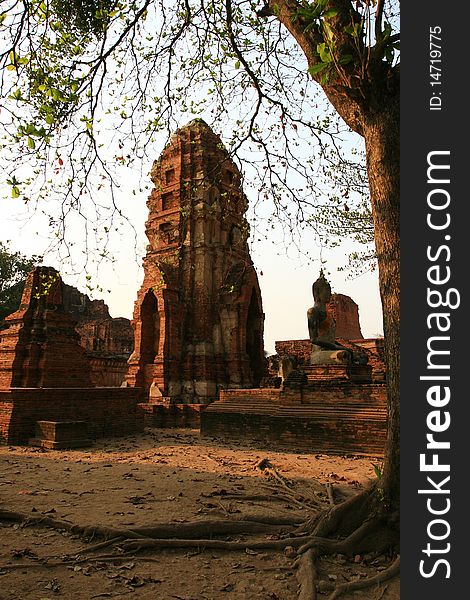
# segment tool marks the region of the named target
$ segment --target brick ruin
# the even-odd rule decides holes
[[[63,284],[64,294],[64,310],[75,317],[77,321],[76,328],[80,338],[80,345],[90,354],[121,357],[127,361],[133,349],[133,332],[129,318],[114,318],[110,316],[108,307],[103,300],[91,300],[86,294],[79,292],[75,287]]]
[[[384,342],[383,338],[376,338],[346,339],[338,336],[337,341],[352,350],[362,351],[366,353],[368,358],[368,364],[372,367],[371,380],[375,383],[381,383],[385,382],[384,352]],[[288,356],[292,356],[296,358],[299,365],[307,365],[311,351],[311,343],[309,339],[301,339],[299,340],[284,340],[275,342],[276,353],[275,357],[270,357],[272,366],[269,373],[271,380],[278,375],[279,363],[280,358]]]
[[[5,327],[0,331],[1,339],[0,368],[0,388],[11,388],[91,387],[90,371],[84,350],[80,345],[79,335],[75,329],[76,321],[72,315],[64,310],[64,287],[61,279],[56,270],[48,267],[37,267],[27,277],[19,309],[5,318]]]
[[[110,316],[108,307],[103,300],[91,300],[87,295],[80,292],[74,287],[64,284],[64,310],[76,319],[75,329],[79,336],[79,343],[84,350],[90,367],[91,383],[93,387],[119,387],[123,382],[127,372],[127,361],[133,350],[133,332],[130,320],[126,318],[114,318]]]
[[[90,385],[94,387],[119,387],[124,380],[127,370],[127,361],[133,349],[133,331],[129,319],[111,317],[107,306],[103,300],[93,300],[73,287],[64,283],[56,270],[49,267],[40,267],[31,272],[27,279],[19,309],[7,317],[0,333],[0,387],[77,387]]]
[[[358,305],[348,296],[342,294],[334,293],[328,308],[336,322],[336,338],[342,345],[367,353],[368,361],[372,368],[372,381],[376,383],[385,382],[384,353],[383,338],[363,338],[360,326]],[[308,364],[311,351],[311,343],[309,339],[298,339],[296,340],[284,340],[275,342],[276,354],[269,362],[275,366],[268,369],[271,379],[277,375],[279,359],[288,356],[296,357],[299,365]]]
[[[125,373],[128,353],[96,356],[86,350],[87,345],[96,346],[97,333],[91,325],[108,323],[98,338],[106,345],[106,333],[112,331],[109,314],[103,303],[91,301],[84,295],[63,283],[57,271],[49,267],[37,267],[28,275],[19,309],[7,317],[0,333],[0,442],[13,443],[26,443],[35,433],[38,421],[60,422],[69,421],[68,431],[72,431],[72,422],[76,431],[84,430],[80,423],[85,423],[90,436],[119,435],[134,431],[138,425],[137,400],[136,390],[104,386],[120,385]],[[117,327],[121,337],[107,345],[110,349],[124,351],[123,344],[129,343],[128,331],[120,320]],[[44,431],[62,431],[60,426],[43,426]]]
[[[249,388],[258,386],[264,371],[263,325],[264,321],[259,283],[247,246],[249,227],[244,215],[247,208],[247,199],[242,190],[240,173],[216,134],[202,120],[195,120],[176,132],[151,170],[151,178],[155,186],[148,200],[149,216],[145,226],[149,243],[144,261],[144,280],[136,300],[133,320],[135,348],[129,360],[128,384],[141,390],[142,401],[163,402],[178,404],[206,404],[216,399],[221,388]]]
[[[381,455],[386,436],[386,402],[383,340],[362,338],[357,304],[347,296],[334,293],[323,307],[332,337],[325,347],[314,346],[309,320],[309,339],[277,341],[276,356],[265,359],[263,344],[264,317],[258,280],[248,249],[247,200],[241,188],[241,175],[217,136],[202,120],[196,120],[176,132],[150,171],[154,188],[147,202],[149,210],[146,232],[149,242],[143,264],[144,279],[135,301],[133,320],[111,318],[107,306],[64,284],[55,269],[39,267],[29,275],[19,310],[7,317],[0,334],[0,442],[15,444],[34,443],[53,448],[80,446],[97,437],[127,434],[148,426],[200,426],[202,435],[257,440],[261,443],[312,452]]]
[[[375,456],[383,454],[386,437],[386,393],[381,352],[383,347],[379,340],[365,340],[360,330],[357,305],[347,296],[337,294],[323,307],[322,319],[333,328],[332,343],[326,342],[323,348],[313,344],[311,339],[276,341],[276,356],[269,361],[269,376],[265,377],[266,387],[249,390],[226,390],[221,392],[219,400],[208,407],[201,415],[201,434],[239,440],[248,438],[272,446],[337,454],[359,454]],[[337,336],[338,332],[345,336],[354,336],[353,340]]]
[[[359,309],[357,304],[348,296],[337,293],[332,295],[328,308],[331,312],[336,324],[336,339],[357,340],[363,339],[359,319]]]

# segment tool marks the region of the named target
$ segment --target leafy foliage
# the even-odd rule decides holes
[[[118,3],[114,0],[51,0],[50,6],[48,7],[53,15],[66,25],[68,30],[74,29],[83,34],[93,34],[99,36],[105,30],[109,23],[110,17]]]
[[[386,27],[372,43],[373,2],[344,3],[352,7],[346,23],[330,1],[261,3],[257,0],[213,2],[209,0],[30,0],[22,4],[8,0],[2,3],[0,67],[5,73],[0,89],[7,106],[3,118],[3,180],[14,199],[23,199],[31,206],[41,201],[58,246],[66,244],[68,253],[74,252],[70,231],[79,229],[87,241],[87,257],[95,249],[98,257],[106,257],[109,237],[123,233],[133,198],[122,200],[117,192],[121,181],[132,171],[136,180],[132,195],[141,193],[147,185],[134,174],[140,167],[145,173],[156,153],[154,147],[163,132],[169,137],[177,126],[191,118],[202,117],[220,132],[232,155],[242,164],[251,189],[254,226],[268,231],[280,221],[290,234],[306,227],[323,243],[338,233],[334,195],[347,193],[350,219],[358,210],[362,218],[367,185],[360,188],[340,173],[360,171],[363,158],[343,143],[348,129],[328,107],[311,80],[353,90],[355,95],[368,95],[367,72],[388,59],[386,49],[398,42],[391,33],[392,15],[386,15]],[[305,54],[278,19],[268,18],[286,5],[293,13],[294,22],[314,40],[314,60],[305,65]],[[340,176],[342,189],[334,188]]]
[[[19,252],[11,252],[6,244],[0,242],[0,322],[8,315],[18,309],[20,303],[26,276],[40,260],[38,256],[27,257]]]

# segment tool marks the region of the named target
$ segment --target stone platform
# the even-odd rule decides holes
[[[35,437],[29,440],[29,445],[50,449],[68,449],[85,447],[91,445],[91,440],[88,436],[88,429],[86,421],[36,421],[36,433]]]
[[[333,364],[323,365],[320,364],[316,365],[306,365],[301,368],[306,375],[308,382],[315,383],[320,381],[337,382],[350,382],[369,383],[372,379],[372,367],[369,365],[345,364]]]
[[[208,406],[201,414],[201,435],[240,440],[251,440],[271,445],[277,449],[335,454],[348,454],[370,456],[383,456],[386,438],[386,397],[385,386],[378,384],[368,384],[317,382],[316,386],[306,386],[301,390],[287,389],[283,391],[277,389],[229,390],[222,392],[220,400]]]

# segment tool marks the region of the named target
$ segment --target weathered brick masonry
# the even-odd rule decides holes
[[[129,388],[51,388],[39,389],[17,388],[18,389],[0,390],[0,442],[11,444],[27,444],[29,439],[35,436],[35,421],[86,421],[88,426],[88,435],[92,438],[126,435],[143,427],[142,415],[137,408],[137,390]]]
[[[340,343],[350,348],[360,349],[366,352],[369,360],[369,364],[372,368],[372,381],[377,383],[385,381],[385,371],[383,351],[384,351],[384,342],[383,338],[363,338],[355,339],[339,338]],[[275,342],[276,353],[281,357],[286,356],[293,356],[297,358],[300,364],[304,365],[308,364],[311,351],[311,343],[309,339],[304,339],[300,340],[284,340]]]
[[[75,329],[78,333],[80,346],[84,348],[90,371],[90,382],[93,387],[119,387],[124,380],[127,372],[127,361],[133,349],[133,332],[129,318],[114,318],[110,316],[108,307],[103,300],[92,300],[74,287],[63,284],[63,300],[64,310],[76,319]]]
[[[358,305],[347,295],[336,293],[332,295],[330,303],[328,305],[328,309],[332,314],[335,320],[336,330],[336,338],[342,338],[348,340],[359,339],[363,338],[361,331],[359,319],[359,312]]]
[[[21,387],[90,387],[91,383],[89,366],[84,349],[79,345],[80,338],[75,329],[76,319],[64,310],[64,285],[57,271],[49,267],[37,267],[28,275],[19,310],[5,318],[5,328],[0,331],[0,388]]]
[[[326,359],[312,362],[312,343],[310,339],[276,341],[276,354],[269,362],[271,375],[264,380],[281,382],[275,371],[282,365],[282,387],[245,390],[221,390],[220,399],[201,413],[201,434],[241,440],[248,439],[293,450],[342,454],[383,455],[386,438],[386,394],[383,365],[380,354],[380,340],[363,340],[360,329],[357,305],[347,296],[336,293],[326,307],[335,328],[332,334],[337,342],[358,356],[360,360],[331,361],[328,349],[318,353]]]
[[[263,327],[264,318],[257,276],[249,254],[247,242],[249,230],[244,214],[247,208],[247,200],[241,188],[241,175],[217,135],[202,120],[196,120],[176,132],[170,142],[152,168],[151,177],[155,186],[148,200],[149,217],[145,227],[149,243],[144,261],[144,280],[136,301],[133,320],[135,348],[129,360],[128,383],[142,390],[141,401],[170,399],[173,403],[207,403],[216,399],[221,388],[253,387],[258,385],[264,371]]]
[[[91,359],[83,346],[75,326],[82,310],[74,310],[73,306],[98,308],[98,315],[93,309],[87,313],[87,324],[92,326],[95,335],[97,320],[105,327],[101,339],[115,344],[107,334],[112,330],[111,319],[104,304],[93,301],[63,283],[57,271],[48,267],[38,267],[28,276],[19,310],[6,318],[4,327],[0,332],[0,443],[25,444],[35,435],[36,421],[86,421],[89,438],[129,434],[143,425],[143,418],[137,407],[138,390],[127,388],[93,388],[93,384],[107,386],[111,380],[117,386],[122,381],[126,364],[126,355],[116,362],[113,354],[99,354]],[[118,326],[125,344],[126,333],[125,325],[119,322]],[[94,335],[88,337],[91,343],[98,338]],[[108,348],[123,350],[120,345]]]
[[[250,439],[281,448],[337,454],[357,454],[379,456],[383,454],[386,436],[386,395],[385,386],[380,384],[362,384],[321,382],[303,387],[301,393],[296,389],[246,390],[231,390],[221,393],[220,401],[209,406],[201,415],[201,434],[239,440]]]

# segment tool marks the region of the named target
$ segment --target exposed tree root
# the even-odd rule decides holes
[[[336,540],[329,538],[324,538],[317,536],[312,536],[309,541],[299,548],[299,553],[302,553],[311,548],[317,548],[317,554],[330,554],[337,553],[349,555],[353,555],[360,552],[370,550],[370,548],[363,546],[363,540],[372,532],[376,532],[379,526],[380,517],[371,517],[352,533],[344,539],[340,540]]]
[[[300,546],[305,540],[301,538],[287,538],[276,540],[268,539],[256,541],[231,541],[208,539],[160,539],[150,538],[148,539],[135,539],[125,540],[119,543],[119,547],[128,552],[137,552],[151,548],[207,548],[231,551],[260,550],[268,549],[281,550],[289,546],[294,547]]]
[[[0,520],[20,523],[24,526],[45,526],[79,535],[90,541],[96,538],[102,538],[100,542],[82,549],[76,555],[58,560],[43,559],[35,563],[18,565],[2,565],[2,569],[53,567],[95,561],[119,561],[149,549],[191,548],[227,551],[268,550],[285,551],[287,556],[297,555],[297,577],[300,583],[298,600],[317,600],[317,577],[316,562],[320,557],[335,554],[352,556],[368,552],[380,553],[386,550],[397,549],[399,540],[396,514],[388,512],[377,498],[374,487],[348,499],[340,504],[335,504],[331,486],[325,486],[331,507],[299,526],[299,517],[277,517],[270,515],[233,516],[229,519],[214,519],[202,521],[157,524],[150,526],[127,529],[103,526],[84,526],[43,516],[33,516],[12,511],[0,510]],[[338,584],[327,600],[336,600],[345,592],[361,589],[380,584],[399,573],[399,557],[389,568],[370,578]],[[240,535],[265,535],[264,539],[229,540],[214,537]],[[280,474],[275,480],[283,485],[283,494],[291,495],[290,485]],[[91,555],[97,551],[111,546],[117,554]],[[263,470],[271,469],[270,463],[262,462]],[[292,496],[299,497],[294,491]]]
[[[297,576],[300,582],[299,600],[316,599],[316,571],[315,562],[319,557],[334,554],[354,555],[373,551],[379,553],[398,546],[399,538],[397,523],[398,516],[385,510],[384,506],[377,500],[374,487],[338,505],[333,506],[320,517],[305,524],[297,532],[305,535],[310,533],[309,538],[298,549],[298,554],[302,556],[297,565],[298,569]],[[365,588],[382,582],[397,574],[399,570],[399,558],[388,569],[369,579],[341,584],[336,587],[328,600],[334,600],[347,591]]]
[[[0,511],[0,521],[10,521],[22,523],[23,526],[40,525],[70,532],[90,539],[101,538],[108,540],[118,538],[157,538],[161,539],[178,538],[185,539],[200,538],[223,535],[269,533],[276,531],[285,531],[287,527],[298,523],[298,519],[289,517],[281,517],[277,519],[270,516],[251,517],[250,519],[240,519],[199,521],[184,523],[177,523],[161,524],[150,527],[139,527],[131,529],[121,529],[104,526],[83,526],[46,517],[28,515],[11,511]]]
[[[369,587],[380,584],[398,574],[400,570],[400,559],[399,555],[389,568],[372,577],[358,581],[355,581],[339,584],[328,598],[328,600],[337,600],[344,592],[368,588]]]
[[[300,585],[298,600],[317,600],[316,586],[315,583],[317,577],[315,563],[315,555],[313,549],[309,549],[299,558],[297,565],[297,575]]]
[[[298,493],[293,489],[294,485],[290,480],[280,474],[268,459],[264,458],[256,463],[256,468],[263,473],[263,475],[275,481],[280,484],[284,491],[284,493],[290,501],[305,508],[311,509],[313,507],[324,507],[318,498],[304,490],[301,494]]]
[[[374,487],[353,496],[341,504],[333,506],[322,514],[311,533],[321,536],[326,536],[332,533],[336,535],[346,535],[359,527],[375,510],[371,510],[372,499],[374,494]],[[309,527],[306,531],[310,532]]]
[[[116,544],[124,539],[121,535],[120,537],[111,538],[95,545],[90,547],[85,548],[81,551],[80,551],[76,554],[91,553],[96,551],[113,545]]]

